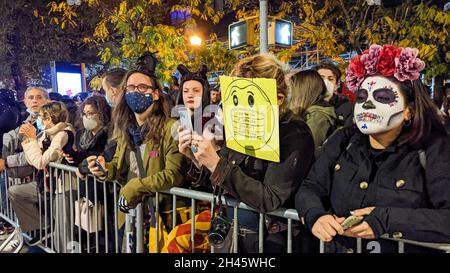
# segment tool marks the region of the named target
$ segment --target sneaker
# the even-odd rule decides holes
[[[0,241],[3,241],[7,239],[10,235],[6,229],[0,229]]]
[[[13,239],[15,240],[11,240],[1,251],[1,252],[10,253],[19,253],[23,246],[23,241],[19,239]]]
[[[0,252],[14,253],[18,253],[22,248],[23,244],[23,236],[21,232],[20,228],[18,228],[11,234],[9,236],[3,243],[0,247]]]

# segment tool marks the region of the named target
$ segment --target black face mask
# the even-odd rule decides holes
[[[153,103],[153,96],[150,94],[143,94],[136,92],[130,92],[125,94],[125,97],[127,104],[133,112],[140,114],[146,111]]]

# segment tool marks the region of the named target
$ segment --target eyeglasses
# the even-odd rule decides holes
[[[131,84],[126,86],[126,90],[129,92],[135,92],[137,88],[138,92],[143,93],[147,92],[149,90],[153,91],[154,89],[154,87],[149,85],[143,84],[133,85]]]
[[[85,112],[81,113],[81,117],[82,117],[86,116],[88,119],[92,119],[94,117],[98,115],[98,113],[83,113]]]

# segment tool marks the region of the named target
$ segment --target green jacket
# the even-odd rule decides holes
[[[172,136],[172,127],[176,120],[171,120],[166,124],[162,141],[159,146],[156,154],[152,148],[153,146],[150,140],[146,145],[143,164],[147,175],[144,179],[134,178],[127,181],[127,177],[129,170],[129,161],[130,151],[127,147],[127,144],[123,142],[118,142],[117,148],[114,156],[111,162],[107,162],[106,166],[108,170],[107,180],[111,181],[116,180],[123,185],[120,194],[126,199],[129,206],[133,208],[141,201],[144,196],[150,192],[155,192],[169,189],[175,186],[180,186],[183,182],[182,168],[184,159],[183,155],[178,151],[178,141],[174,140]]]
[[[305,120],[307,124],[311,131],[314,141],[316,148],[321,146],[323,143],[336,127],[336,123],[337,117],[333,107],[329,106],[313,105],[307,109],[307,112]]]

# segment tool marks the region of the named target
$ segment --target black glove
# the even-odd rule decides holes
[[[88,163],[86,159],[84,159],[79,165],[78,167],[80,174],[84,175],[82,176],[86,176],[90,174],[91,174],[91,173],[88,167]]]

